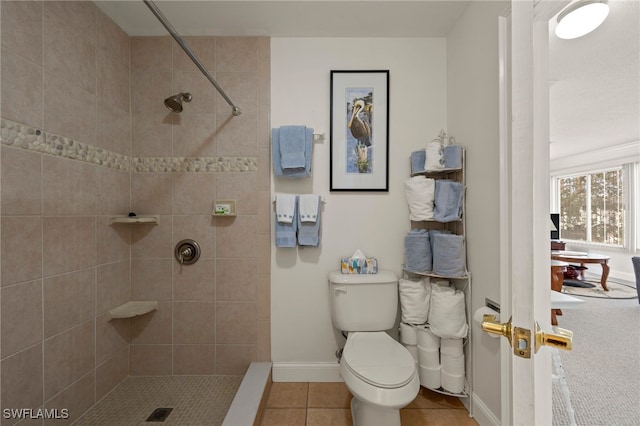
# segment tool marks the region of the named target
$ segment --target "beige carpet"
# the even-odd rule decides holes
[[[563,309],[563,316],[558,317],[559,326],[574,331],[573,348],[571,352],[560,351],[560,355],[565,372],[577,425],[582,426],[640,426],[640,306],[637,299],[605,299],[584,297],[585,303],[578,309]],[[564,404],[561,398],[558,385],[553,384],[553,425],[570,425]]]

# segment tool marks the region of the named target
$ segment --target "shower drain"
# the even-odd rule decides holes
[[[173,409],[174,408],[156,408],[146,420],[148,422],[164,422],[169,415]]]

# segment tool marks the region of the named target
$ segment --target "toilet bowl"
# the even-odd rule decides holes
[[[354,426],[400,426],[400,415],[399,410],[409,404],[416,397],[419,390],[420,382],[412,355],[406,348],[392,338],[385,332],[349,332],[340,363],[340,373],[353,396],[351,407]]]

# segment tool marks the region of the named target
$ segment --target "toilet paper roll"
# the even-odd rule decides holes
[[[444,371],[441,371],[441,385],[443,389],[449,392],[457,394],[461,394],[464,390],[465,376],[463,375],[456,375],[450,374]]]
[[[421,326],[417,326],[417,344],[422,347],[426,349],[432,350],[436,350],[440,348],[440,337],[434,335],[430,330],[428,326],[424,325],[419,325]]]
[[[440,366],[440,353],[438,349],[433,350],[424,348],[418,345],[418,361],[420,365],[430,368],[435,368]]]
[[[458,338],[452,339],[442,338],[440,344],[440,350],[441,354],[444,354],[456,357],[462,356],[464,354],[463,349],[463,340]]]
[[[418,347],[415,345],[411,345],[403,344],[403,345],[411,354],[415,362],[418,362]]]
[[[408,324],[401,322],[399,329],[400,335],[400,339],[401,343],[409,345],[417,345],[417,333],[415,325]]]
[[[441,354],[441,361],[440,359],[442,372],[446,372],[448,374],[456,376],[465,374],[465,359],[464,355],[457,357],[445,354]]]
[[[475,323],[482,327],[483,317],[485,315],[495,315],[497,321],[499,322],[500,318],[500,313],[488,307],[482,307],[475,311],[473,318]],[[499,338],[500,336],[495,334],[487,333],[483,333],[495,338]]]
[[[419,366],[418,369],[419,377],[421,386],[432,389],[437,389],[441,387],[441,372],[440,367],[434,368],[428,368],[424,366]]]

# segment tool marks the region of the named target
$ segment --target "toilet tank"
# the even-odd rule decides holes
[[[343,331],[381,331],[391,329],[395,323],[398,305],[398,279],[394,272],[381,270],[376,274],[343,274],[338,271],[331,272],[328,277],[331,314],[333,323],[336,328]]]

